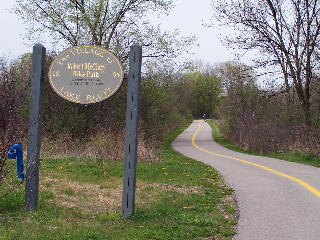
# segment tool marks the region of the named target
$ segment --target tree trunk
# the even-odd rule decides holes
[[[304,112],[305,124],[308,129],[310,129],[311,125],[312,125],[311,122],[310,106],[310,103],[308,102],[303,102],[302,107]]]

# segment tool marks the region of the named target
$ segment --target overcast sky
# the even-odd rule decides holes
[[[212,15],[211,0],[176,0],[176,6],[168,16],[163,16],[160,18],[153,18],[152,21],[156,24],[160,22],[163,30],[170,30],[179,29],[182,35],[196,34],[197,35],[199,47],[194,50],[195,54],[187,57],[191,59],[201,59],[212,64],[233,59],[233,55],[232,52],[227,50],[219,41],[218,37],[222,32],[221,30],[210,28],[203,26],[203,23],[209,23]],[[17,18],[14,13],[10,13],[10,9],[15,4],[15,0],[6,0],[1,2],[0,9],[0,56],[9,56],[11,59],[16,57],[23,53],[32,51],[31,50],[30,42],[24,40],[25,30],[25,26]],[[52,46],[45,46],[50,49]]]

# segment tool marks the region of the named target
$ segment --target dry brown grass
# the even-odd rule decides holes
[[[188,186],[186,185],[176,186],[169,184],[163,184],[155,183],[153,184],[148,184],[143,186],[143,188],[150,187],[156,188],[159,191],[163,192],[168,191],[172,191],[181,193],[186,194],[194,193],[198,194],[202,194],[204,193],[202,187],[198,186]]]
[[[72,181],[72,180],[61,178],[61,176],[48,176],[41,180],[41,188],[44,190],[49,190],[55,195],[50,201],[57,205],[69,208],[76,208],[85,213],[91,213],[95,214],[112,210],[118,211],[121,205],[122,189],[122,181],[118,178],[112,178],[102,184],[95,184]],[[142,182],[137,182],[137,204],[147,204],[154,203],[159,201],[159,194],[169,191],[178,192],[184,194],[196,193],[197,194],[203,194],[202,188],[198,186],[188,186],[186,185],[176,186],[169,184],[159,184],[157,183],[149,184]]]
[[[49,177],[45,177],[42,181],[42,188],[53,192],[55,197],[52,200],[55,204],[69,208],[77,208],[81,209],[84,213],[96,213],[109,210],[114,209],[120,206],[121,190],[122,184],[118,181],[111,181],[108,186],[104,185],[84,183],[81,183],[69,180]]]
[[[53,140],[52,138],[43,138],[42,142],[42,146],[41,153],[42,158],[57,158],[76,157],[99,158],[116,160],[124,158],[124,130],[120,130],[116,133],[111,129],[101,129],[97,134],[89,136],[85,139],[73,138],[68,132],[61,134]],[[143,133],[140,133],[139,138],[139,142],[137,152],[138,158],[145,159],[152,161],[157,161],[158,159],[155,155],[155,143],[145,140]]]

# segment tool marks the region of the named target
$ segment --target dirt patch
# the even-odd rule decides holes
[[[185,194],[189,194],[193,193],[198,194],[202,194],[204,193],[202,188],[199,186],[189,186],[185,185],[177,186],[169,184],[161,184],[156,183],[152,184],[146,184],[142,186],[142,188],[153,187],[157,189],[157,191],[165,192],[166,191],[172,191],[181,193]]]
[[[102,184],[92,184],[73,181],[70,180],[50,177],[45,177],[41,182],[41,188],[53,192],[55,197],[49,200],[50,201],[57,205],[69,208],[76,208],[81,209],[82,212],[87,213],[96,213],[119,209],[121,207],[122,187],[122,181],[119,179]],[[172,191],[187,194],[193,193],[198,194],[203,194],[202,188],[197,186],[188,186],[184,185],[180,186],[176,186],[168,184],[162,184],[154,183],[152,184],[137,182],[137,203],[144,203],[146,202],[151,203],[159,201],[158,197],[160,192]]]
[[[56,179],[48,177],[42,180],[42,188],[49,190],[53,192],[55,196],[51,201],[58,205],[70,208],[77,208],[81,209],[84,213],[95,213],[117,208],[119,207],[121,202],[122,184],[116,183],[112,186],[107,186],[103,185],[95,184],[82,183],[74,181],[62,179]]]

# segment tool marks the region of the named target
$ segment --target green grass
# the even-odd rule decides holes
[[[299,163],[316,167],[320,167],[320,156],[315,154],[306,153],[298,152],[292,152],[276,153],[260,154],[262,153],[251,152],[236,146],[231,142],[227,139],[224,136],[221,130],[220,125],[217,121],[210,120],[206,120],[212,128],[212,134],[215,141],[221,145],[229,149],[234,151],[253,155],[260,156],[270,157],[288,161],[292,162],[296,162]]]
[[[158,154],[161,161],[152,163],[146,160],[138,162],[137,175],[137,195],[136,214],[130,218],[123,218],[120,213],[123,170],[123,161],[116,161],[97,159],[79,159],[75,158],[61,159],[42,159],[40,180],[41,184],[39,206],[38,211],[31,213],[25,212],[23,208],[24,200],[24,193],[22,188],[12,193],[0,201],[0,240],[41,239],[67,240],[72,239],[78,240],[85,239],[188,239],[231,239],[235,233],[236,217],[236,211],[232,200],[227,201],[234,192],[225,186],[218,172],[206,165],[178,154],[171,147],[171,143],[183,129],[181,129],[169,137],[162,145]],[[101,204],[98,200],[98,193],[104,195]],[[113,204],[106,205],[105,199],[114,200]]]

